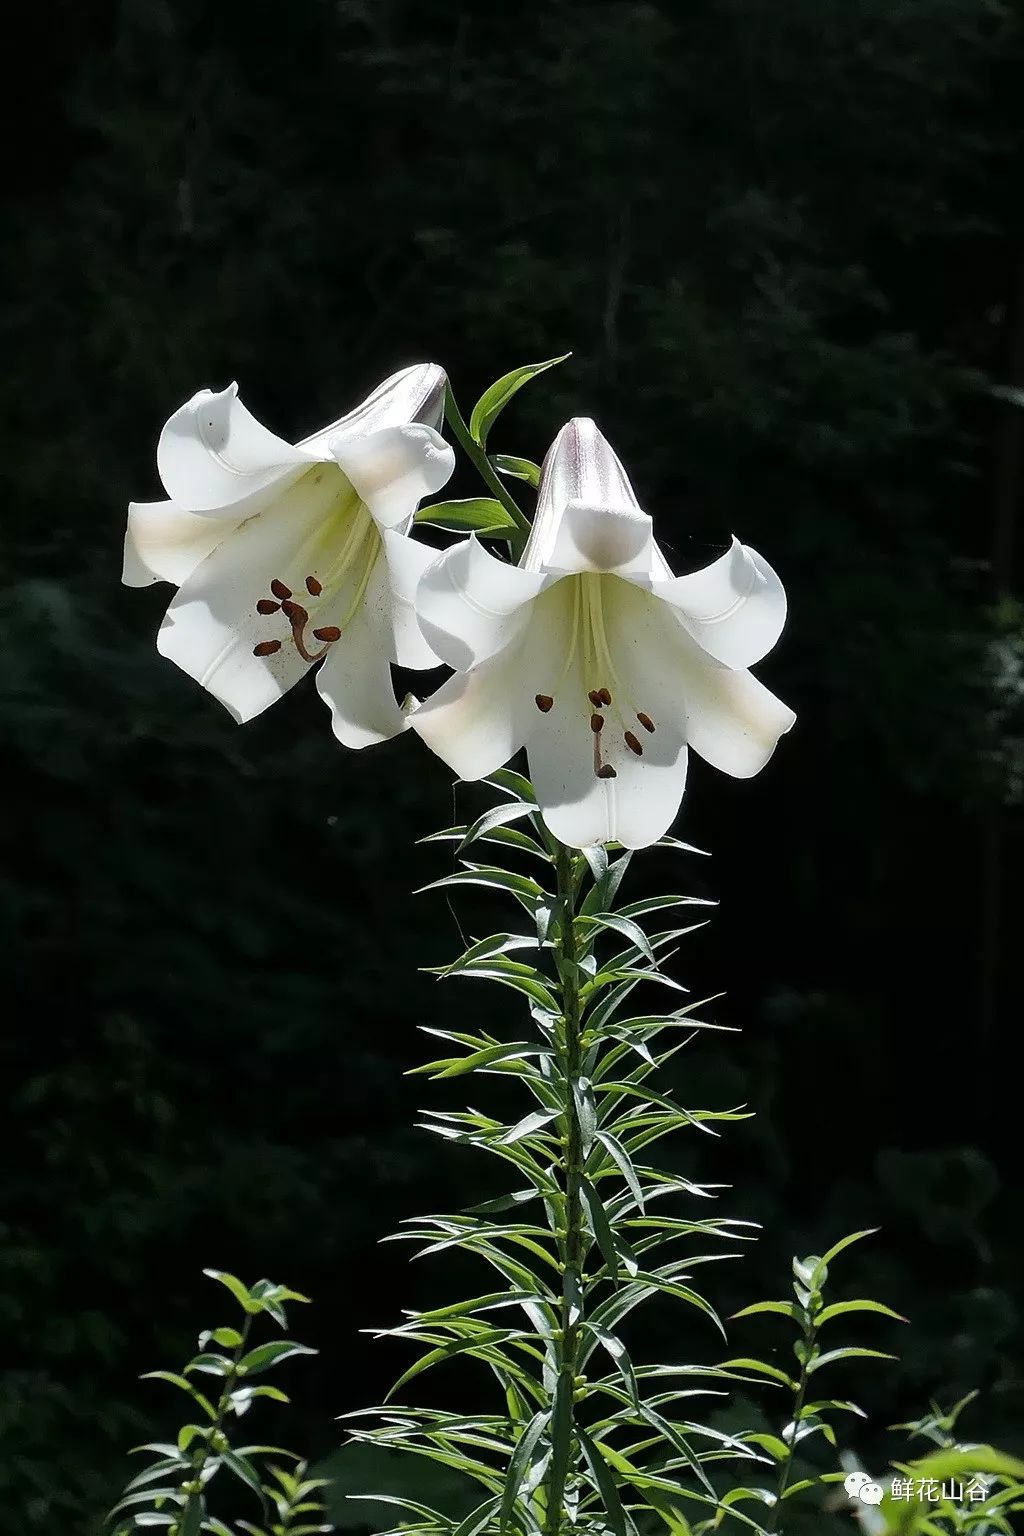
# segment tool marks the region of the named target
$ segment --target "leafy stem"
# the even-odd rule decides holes
[[[559,844],[556,857],[558,929],[557,957],[562,1011],[555,1038],[560,1081],[565,1091],[562,1109],[565,1231],[559,1242],[563,1282],[560,1366],[552,1413],[552,1453],[546,1484],[546,1536],[559,1536],[570,1447],[580,1339],[583,1238],[583,1139],[576,1100],[581,1069],[581,1004],[579,984],[580,971],[574,908],[575,873],[569,849]]]
[[[226,1442],[224,1427],[231,1401],[231,1394],[239,1377],[239,1366],[246,1351],[253,1318],[252,1314],[246,1314],[224,1378],[222,1390],[216,1404],[216,1415],[209,1431],[202,1437],[194,1457],[186,1501],[177,1526],[180,1536],[191,1536],[192,1529],[199,1529],[199,1520],[205,1512],[203,1501],[203,1472],[212,1450],[219,1454],[223,1452]]]
[[[531,529],[530,523],[494,469],[485,451],[474,438],[460,411],[450,386],[446,384],[445,397],[445,417],[461,446],[489,489],[515,523],[515,530],[508,535],[513,559],[518,561]]]
[[[795,1393],[791,1420],[788,1433],[784,1430],[782,1439],[787,1448],[787,1453],[779,1463],[778,1476],[774,1502],[769,1513],[767,1529],[771,1534],[782,1530],[778,1523],[783,1502],[792,1474],[798,1430],[806,1399],[809,1380],[809,1365],[814,1358],[818,1326],[809,1312],[805,1312],[802,1319],[802,1347],[800,1353],[800,1370]]]

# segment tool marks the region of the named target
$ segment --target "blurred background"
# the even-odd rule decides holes
[[[913,1319],[859,1337],[902,1358],[848,1380],[873,1417],[856,1441],[868,1457],[883,1426],[980,1387],[966,1432],[1020,1450],[1024,1418],[1020,1297],[1018,974],[1024,631],[1015,589],[1014,528],[1022,501],[1024,389],[1024,17],[1001,0],[552,0],[475,6],[454,0],[82,1],[29,8],[8,81],[0,376],[3,495],[4,1008],[0,1180],[0,1531],[89,1532],[127,1477],[126,1447],[176,1426],[174,1393],[136,1373],[187,1359],[199,1327],[226,1319],[204,1264],[286,1282],[316,1298],[294,1326],[321,1354],[286,1381],[298,1404],[286,1440],[322,1458],[341,1442],[334,1415],[379,1400],[406,1357],[361,1333],[445,1288],[445,1275],[378,1241],[406,1215],[471,1199],[492,1174],[412,1129],[416,1109],[444,1095],[405,1072],[429,1047],[415,1029],[440,1007],[496,1010],[486,991],[441,992],[417,968],[451,956],[458,936],[444,901],[411,891],[444,871],[444,853],[413,841],[454,818],[449,773],[409,738],[357,758],[335,744],[310,686],[244,729],[153,649],[168,590],[119,587],[125,502],[159,495],[153,452],[162,421],[196,389],[237,379],[249,408],[285,437],[304,435],[348,409],[382,376],[414,360],[444,362],[464,410],[497,373],[571,349],[572,360],[526,389],[502,418],[491,447],[537,459],[566,416],[592,413],[621,453],[679,571],[708,563],[734,529],[777,566],[791,595],[791,625],[759,674],[800,716],[762,777],[737,785],[695,762],[677,831],[714,857],[660,855],[648,878],[722,903],[680,958],[678,975],[742,1033],[700,1048],[677,1085],[684,1102],[756,1109],[692,1165],[733,1185],[728,1210],[765,1226],[756,1248],[715,1275],[722,1310],[785,1291],[789,1259],[861,1226],[883,1230],[846,1256],[847,1294],[875,1295]],[[722,1346],[669,1312],[650,1353],[711,1360]],[[755,1319],[733,1348],[766,1349],[769,1324]],[[269,1408],[255,1438],[280,1435]]]

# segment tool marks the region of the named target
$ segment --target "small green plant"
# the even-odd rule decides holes
[[[322,1521],[324,1479],[307,1477],[306,1464],[294,1453],[273,1445],[236,1443],[237,1424],[259,1398],[285,1404],[290,1400],[278,1386],[255,1380],[293,1356],[315,1354],[312,1349],[286,1338],[252,1343],[251,1334],[257,1319],[269,1318],[283,1329],[287,1326],[285,1303],[308,1301],[299,1293],[265,1279],[248,1288],[236,1276],[212,1268],[204,1272],[231,1293],[241,1310],[240,1324],[215,1327],[199,1335],[199,1352],[178,1372],[155,1370],[143,1377],[170,1383],[188,1398],[191,1418],[180,1427],[173,1442],[150,1442],[135,1449],[157,1458],[131,1481],[110,1516],[114,1536],[162,1526],[170,1536],[238,1536],[310,1536],[333,1529]],[[260,1523],[238,1518],[232,1525],[211,1512],[209,1494],[213,1480],[225,1471],[257,1497],[262,1514]],[[208,1375],[219,1383],[216,1394],[202,1391],[193,1378]],[[271,1458],[283,1458],[295,1463],[291,1471],[276,1465]]]
[[[840,1239],[824,1255],[793,1259],[793,1300],[767,1300],[750,1304],[733,1315],[737,1319],[764,1314],[785,1316],[797,1326],[798,1334],[792,1347],[798,1366],[794,1374],[752,1356],[726,1360],[725,1367],[752,1372],[785,1390],[792,1400],[777,1434],[753,1433],[741,1437],[765,1450],[777,1465],[773,1485],[735,1488],[723,1496],[722,1504],[728,1507],[749,1499],[766,1505],[765,1530],[771,1533],[782,1532],[785,1501],[811,1488],[845,1479],[842,1470],[794,1478],[798,1448],[819,1434],[835,1449],[838,1441],[830,1418],[837,1413],[866,1416],[854,1401],[818,1396],[817,1374],[832,1363],[854,1358],[894,1359],[894,1355],[858,1345],[822,1348],[822,1331],[834,1321],[852,1314],[873,1313],[905,1323],[906,1319],[886,1305],[866,1298],[826,1303],[825,1290],[832,1262],[853,1243],[871,1234],[863,1230]]]

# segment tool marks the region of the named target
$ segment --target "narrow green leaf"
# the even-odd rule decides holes
[[[452,1536],[478,1536],[488,1523],[497,1506],[497,1501],[490,1497],[468,1514],[453,1531]]]
[[[816,1477],[802,1479],[789,1485],[783,1494],[783,1498],[787,1499],[809,1488],[821,1485],[843,1482],[846,1474],[840,1471],[820,1474]]]
[[[738,1319],[762,1313],[772,1313],[786,1316],[794,1320],[799,1320],[801,1315],[800,1310],[795,1302],[773,1300],[755,1303],[743,1308],[731,1315],[730,1320]]]
[[[536,796],[531,783],[525,776],[510,768],[502,768],[487,776],[485,782],[510,794],[515,798],[527,801],[536,806]]]
[[[210,1332],[209,1337],[217,1344],[224,1348],[237,1348],[242,1342],[242,1335],[237,1329],[230,1327],[219,1327]],[[206,1343],[201,1335],[201,1344]]]
[[[626,1181],[635,1202],[640,1211],[644,1211],[645,1207],[643,1193],[633,1164],[628,1154],[616,1137],[606,1130],[598,1130],[596,1139],[606,1150]]]
[[[502,454],[497,454],[490,457],[494,467],[502,474],[524,481],[535,488],[539,485],[540,473],[540,467],[532,461],[520,457]]]
[[[537,1412],[520,1436],[507,1470],[500,1508],[500,1520],[502,1533],[506,1531],[535,1448],[549,1421],[547,1413],[543,1410]]]
[[[583,1428],[576,1428],[581,1449],[615,1536],[635,1536],[636,1530],[635,1524],[624,1508],[611,1470],[594,1441]]]
[[[583,1157],[588,1158],[593,1145],[597,1128],[597,1114],[590,1082],[586,1077],[573,1079],[571,1086],[572,1095],[580,1130]]]
[[[409,1075],[420,1075],[428,1073],[434,1079],[444,1079],[460,1076],[504,1062],[542,1056],[551,1054],[551,1047],[521,1041],[489,1046],[460,1058],[448,1058],[411,1069]]]
[[[246,1354],[239,1363],[239,1372],[248,1376],[268,1368],[288,1358],[298,1355],[315,1355],[317,1350],[289,1341],[274,1341],[258,1346]]]
[[[887,1306],[871,1300],[859,1299],[844,1302],[834,1303],[824,1308],[817,1318],[816,1323],[819,1327],[834,1318],[856,1312],[867,1312],[876,1313],[906,1323],[908,1319]]]
[[[748,1433],[742,1436],[745,1441],[756,1445],[767,1451],[776,1461],[784,1461],[790,1456],[790,1448],[785,1441],[773,1434],[757,1432],[758,1433]]]
[[[570,353],[541,362],[522,366],[504,375],[486,389],[475,405],[470,416],[469,429],[471,435],[481,448],[485,448],[489,433],[497,417],[518,391],[534,377],[567,359]]]
[[[438,527],[452,532],[469,533],[488,533],[495,534],[515,530],[516,524],[499,501],[489,498],[470,498],[436,503],[419,508],[414,517],[414,523]]]
[[[560,1371],[553,1396],[550,1427],[551,1457],[547,1475],[547,1492],[552,1507],[560,1508],[564,1494],[573,1436],[573,1380],[565,1371]]]
[[[202,1271],[206,1276],[219,1282],[227,1288],[247,1313],[254,1315],[261,1310],[260,1305],[254,1301],[250,1290],[234,1275],[214,1269],[207,1268]]]
[[[252,1489],[257,1495],[262,1503],[266,1499],[261,1481],[256,1471],[250,1463],[240,1452],[225,1450],[222,1454],[223,1463],[238,1479]]]
[[[539,1111],[532,1111],[498,1139],[500,1145],[510,1146],[523,1140],[552,1122],[557,1116],[553,1113]]]
[[[797,1385],[787,1373],[776,1367],[751,1357],[738,1357],[720,1363],[720,1368],[724,1370],[738,1369],[751,1371],[787,1386],[795,1391]]]
[[[879,1228],[861,1230],[848,1235],[837,1242],[822,1255],[820,1262],[825,1265],[829,1265],[836,1256],[854,1243],[866,1237],[873,1235],[878,1232]]]
[[[893,1360],[898,1356],[876,1350],[860,1347],[845,1347],[824,1352],[811,1361],[807,1366],[807,1374],[811,1375],[826,1365],[840,1360],[852,1358],[871,1358]]]
[[[215,1352],[205,1352],[194,1357],[183,1369],[186,1374],[194,1371],[222,1378],[226,1377],[231,1369],[231,1362],[227,1357]]]
[[[473,866],[421,887],[417,895],[433,890],[470,885],[511,892],[527,910],[532,912],[537,901],[545,894],[543,888],[534,880],[529,877],[491,866]]]
[[[588,1179],[584,1176],[582,1188],[594,1235],[614,1285],[618,1286],[620,1263],[629,1275],[635,1275],[639,1267],[635,1254],[624,1238],[613,1233],[605,1207],[600,1197]]]
[[[185,1500],[176,1487],[171,1485],[159,1487],[150,1487],[123,1497],[110,1513],[110,1518],[140,1503],[147,1503],[157,1500],[168,1499],[177,1504],[184,1504]]]
[[[599,913],[592,915],[581,915],[576,922],[608,930],[614,930],[627,939],[651,962],[655,963],[655,956],[647,936],[637,923],[630,918],[618,913]]]
[[[198,1403],[213,1421],[218,1417],[214,1408],[209,1399],[202,1393],[184,1376],[168,1371],[158,1370],[142,1374],[141,1380],[151,1379],[160,1380],[176,1385]]]
[[[525,801],[509,801],[492,807],[477,818],[467,830],[466,835],[455,851],[457,856],[471,843],[496,827],[536,814],[536,807]]]

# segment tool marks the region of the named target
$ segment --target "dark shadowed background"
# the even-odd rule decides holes
[[[678,974],[744,1034],[718,1037],[688,1064],[683,1101],[751,1105],[758,1115],[699,1150],[702,1177],[731,1181],[730,1210],[766,1228],[750,1256],[715,1275],[723,1310],[784,1290],[789,1257],[866,1225],[884,1230],[848,1255],[848,1294],[876,1295],[913,1319],[866,1337],[902,1357],[855,1382],[875,1429],[980,1386],[967,1432],[1019,1450],[1024,1423],[1020,1291],[1018,972],[1024,634],[1014,583],[1024,412],[991,389],[1024,384],[1024,20],[1000,0],[721,0],[459,4],[456,0],[84,1],[29,7],[10,53],[0,384],[3,567],[4,941],[0,1206],[0,1531],[88,1532],[127,1476],[126,1447],[177,1424],[166,1390],[135,1375],[187,1359],[197,1328],[223,1319],[204,1264],[285,1281],[316,1298],[295,1328],[322,1353],[288,1379],[297,1404],[286,1440],[324,1457],[340,1442],[334,1415],[379,1399],[400,1363],[395,1347],[360,1333],[444,1288],[445,1276],[378,1242],[405,1214],[454,1206],[491,1174],[411,1129],[416,1108],[445,1096],[403,1073],[428,1049],[415,1027],[438,1009],[497,1008],[485,991],[441,991],[416,969],[452,955],[457,935],[444,901],[410,892],[445,869],[442,853],[413,841],[451,819],[450,775],[411,738],[358,757],[339,748],[310,686],[244,729],[153,649],[168,590],[119,587],[125,502],[158,495],[153,448],[164,418],[198,387],[238,380],[249,408],[287,438],[341,415],[383,375],[418,359],[444,363],[464,408],[506,368],[572,349],[572,360],[528,388],[502,418],[491,446],[537,459],[568,414],[593,414],[621,453],[679,571],[707,563],[735,530],[783,573],[793,614],[783,642],[758,672],[800,715],[761,779],[738,785],[695,763],[677,831],[714,858],[653,854],[647,880],[720,899],[720,912],[680,957]],[[667,1357],[715,1358],[715,1343],[665,1314],[656,1344]]]

